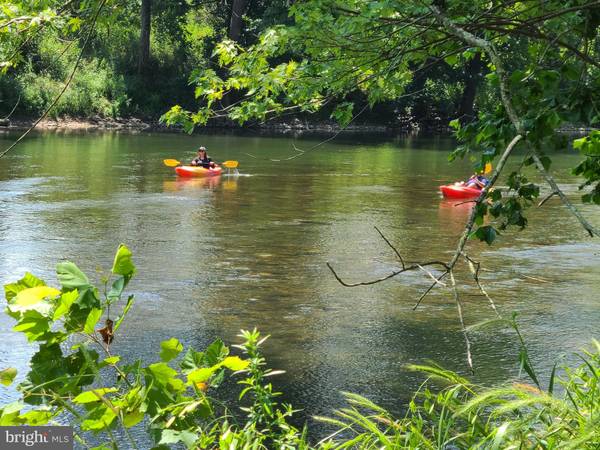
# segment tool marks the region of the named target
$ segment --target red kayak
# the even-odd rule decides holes
[[[217,165],[213,168],[206,168],[199,166],[181,166],[175,167],[176,174],[182,177],[206,177],[217,176],[221,174],[222,170],[220,166]]]
[[[477,197],[481,194],[481,190],[476,188],[471,187],[467,187],[462,184],[455,184],[451,185],[444,185],[440,186],[440,190],[445,198],[473,198]]]

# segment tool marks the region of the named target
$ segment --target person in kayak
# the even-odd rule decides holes
[[[474,174],[465,184],[465,186],[482,190],[489,182],[489,181],[486,177],[481,174]]]
[[[208,157],[207,152],[205,147],[201,146],[198,150],[197,156],[191,161],[190,166],[200,166],[206,168],[212,168],[216,167],[215,163]]]

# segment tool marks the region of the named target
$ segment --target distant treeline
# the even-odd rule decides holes
[[[194,75],[216,64],[212,55],[216,43],[227,37],[245,46],[255,42],[259,33],[269,26],[288,23],[288,1],[234,0],[222,2],[143,0],[139,2],[125,2],[117,6],[109,17],[99,21],[84,52],[82,61],[68,90],[51,112],[50,117],[134,117],[157,119],[176,103],[190,110],[196,106],[194,87],[189,84]],[[67,27],[55,27],[30,36],[21,46],[20,61],[0,76],[0,118],[13,113],[13,117],[36,117],[44,111],[60,91],[74,66],[85,39],[85,22],[72,21]],[[447,123],[451,118],[471,116],[479,103],[492,101],[487,93],[477,89],[484,69],[478,59],[474,59],[459,71],[446,64],[434,64],[429,70],[426,63],[417,71],[407,96],[368,108],[355,120],[355,124],[376,124],[408,128],[417,123]],[[300,117],[302,121],[317,122],[329,119],[333,106],[316,114]],[[347,96],[359,107],[366,104],[360,92]],[[4,54],[9,54],[11,50],[5,42]]]

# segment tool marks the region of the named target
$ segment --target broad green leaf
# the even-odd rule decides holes
[[[23,420],[27,425],[32,426],[39,426],[47,424],[52,419],[53,415],[51,411],[45,410],[33,410],[22,414],[19,418]]]
[[[13,330],[24,333],[30,342],[34,341],[41,337],[50,331],[49,319],[37,311],[30,310],[23,313],[20,320],[13,328]]]
[[[109,427],[112,423],[116,417],[115,412],[110,408],[102,404],[95,408],[87,417],[82,423],[81,426],[82,430],[91,431],[100,431],[105,429]]]
[[[213,366],[219,363],[224,358],[229,354],[229,350],[219,338],[206,348],[205,352],[205,363],[209,366]]]
[[[88,277],[72,262],[64,262],[57,265],[57,277],[63,289],[69,290],[74,289],[81,291],[85,290],[87,288],[91,287]]]
[[[0,371],[0,383],[6,386],[10,385],[13,381],[17,374],[17,369],[15,368],[7,368]]]
[[[116,355],[118,356],[114,356],[106,358],[102,361],[106,363],[106,364],[113,365],[119,362],[120,360],[120,356]]]
[[[202,363],[204,359],[204,352],[198,352],[190,348],[189,348],[182,360],[181,359],[180,366],[185,374],[202,366]]]
[[[41,280],[33,275],[31,273],[27,272],[22,279],[14,283],[9,283],[4,286],[6,300],[10,303],[11,301],[19,292],[28,288],[32,288],[40,286],[45,286],[45,282]]]
[[[245,369],[249,365],[249,361],[245,360],[243,360],[237,356],[231,356],[226,358],[225,358],[223,362],[222,363],[223,366],[233,371],[237,371]]]
[[[84,332],[92,335],[95,331],[95,327],[98,322],[103,314],[103,309],[93,308],[87,317],[84,327]]]
[[[103,388],[95,389],[88,391],[82,393],[76,396],[73,400],[74,403],[83,404],[95,402],[100,402],[101,400],[99,396],[101,397],[108,393],[116,392],[118,390],[113,387],[109,388]]]
[[[130,412],[123,415],[123,424],[128,428],[132,427],[136,425],[143,420],[144,416],[144,412],[138,411],[140,410],[137,410]]]
[[[179,442],[183,442],[187,448],[192,448],[198,437],[195,433],[186,430],[182,431],[179,431],[167,429],[162,431],[161,438],[159,445],[175,444]]]
[[[171,339],[161,342],[161,346],[160,357],[164,362],[170,361],[179,355],[179,354],[183,349],[183,345],[175,338],[171,338]]]
[[[54,312],[53,316],[53,320],[57,320],[64,315],[68,313],[72,305],[77,299],[79,297],[79,293],[77,289],[63,293],[57,302],[57,306]]]
[[[165,363],[155,363],[148,366],[147,370],[154,378],[155,382],[163,386],[169,386],[176,391],[181,390],[184,386],[182,380],[176,378],[177,374],[175,370],[171,368]]]
[[[54,306],[49,302],[43,300],[49,297],[55,297],[61,294],[59,290],[46,286],[37,286],[39,287],[30,288],[22,290],[15,296],[12,302],[8,306],[9,310],[13,312],[22,312],[30,310],[34,310],[39,312],[44,315],[47,315]]]
[[[0,408],[0,426],[10,426],[21,425],[23,422],[23,420],[19,418],[19,414],[24,405],[22,402],[18,401],[17,402],[13,402],[6,405],[2,408]]]
[[[112,273],[117,275],[121,275],[127,278],[131,278],[135,273],[135,267],[132,261],[132,253],[125,245],[121,244],[118,249],[113,262]]]
[[[201,368],[194,370],[187,375],[188,383],[191,384],[201,383],[205,382],[210,379],[210,378],[219,367],[218,366],[214,366],[209,368]]]

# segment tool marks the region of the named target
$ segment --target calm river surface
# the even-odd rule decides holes
[[[157,359],[160,342],[173,336],[200,349],[218,335],[228,343],[236,343],[238,330],[256,327],[271,336],[265,347],[271,366],[288,372],[274,381],[306,416],[325,414],[341,404],[340,389],[361,393],[397,412],[424,377],[405,371],[404,365],[432,360],[465,373],[465,351],[452,297],[443,289],[436,289],[416,312],[411,307],[430,281],[424,273],[410,273],[373,286],[345,289],[332,276],[325,263],[329,262],[350,282],[383,276],[398,266],[393,253],[373,228],[377,225],[408,260],[450,259],[470,207],[439,199],[437,185],[464,178],[469,172],[470,162],[447,163],[452,141],[439,138],[404,138],[381,140],[353,135],[338,139],[295,159],[293,144],[305,150],[320,141],[313,139],[153,134],[47,134],[31,137],[0,161],[0,282],[16,281],[28,270],[55,284],[54,267],[59,260],[72,259],[93,277],[99,266],[108,269],[120,241],[132,248],[139,273],[130,286],[138,300],[115,346],[128,358]],[[546,377],[556,359],[600,337],[600,244],[588,238],[555,199],[529,213],[530,230],[506,232],[493,247],[473,242],[470,251],[489,269],[481,275],[502,313],[517,311],[535,363]],[[518,374],[515,336],[507,330],[474,333],[473,351],[477,380],[490,384]],[[234,178],[183,180],[162,164],[162,158],[190,159],[196,146],[205,144],[214,160],[239,159],[242,176]],[[23,378],[31,349],[22,337],[11,331],[12,319],[0,316],[0,367],[17,366]],[[485,299],[474,288],[466,272],[459,273],[468,325],[493,317]],[[575,154],[555,154],[554,175],[578,204],[577,181],[568,172],[578,159]],[[596,226],[600,226],[600,207],[584,206],[583,210]],[[0,403],[14,397],[14,392],[0,389]],[[9,144],[8,135],[0,135],[2,148]]]

